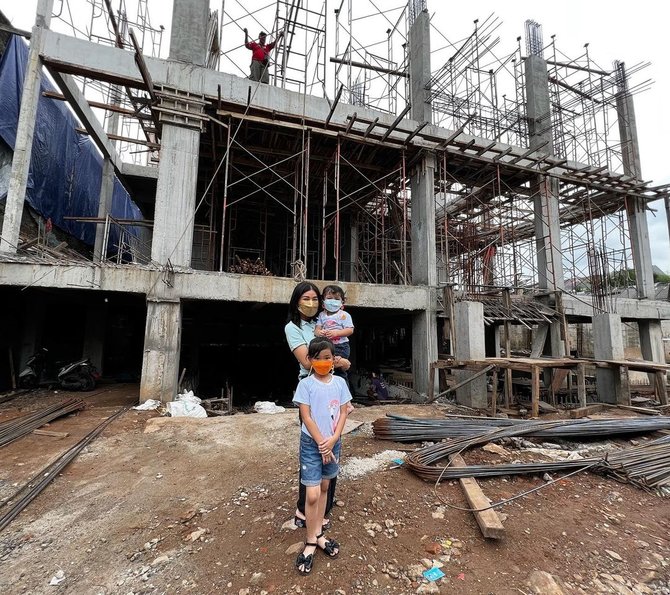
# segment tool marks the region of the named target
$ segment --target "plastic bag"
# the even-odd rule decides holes
[[[133,407],[133,409],[141,411],[155,410],[161,405],[161,401],[153,399],[149,399],[141,404],[137,406]]]
[[[284,412],[285,408],[281,406],[277,406],[275,403],[267,401],[257,401],[254,405],[254,410],[259,413],[272,414]]]
[[[199,404],[187,399],[188,400],[182,400],[170,402],[166,405],[169,414],[173,417],[207,418],[207,411]]]

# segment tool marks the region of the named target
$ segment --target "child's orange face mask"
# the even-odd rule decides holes
[[[311,361],[312,367],[315,372],[320,375],[327,375],[333,368],[333,360],[319,360],[315,359]]]

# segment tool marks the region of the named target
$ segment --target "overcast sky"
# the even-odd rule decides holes
[[[545,44],[554,33],[558,46],[566,55],[576,57],[582,54],[584,44],[588,42],[591,57],[605,69],[610,69],[614,60],[623,60],[629,65],[650,61],[651,65],[639,74],[639,81],[649,78],[655,81],[650,90],[636,96],[635,103],[641,154],[643,178],[657,185],[670,182],[670,168],[664,147],[670,138],[670,123],[668,101],[670,94],[670,52],[667,29],[667,8],[655,0],[639,0],[634,3],[612,0],[608,2],[590,2],[582,0],[565,0],[555,3],[521,0],[503,3],[498,0],[480,0],[458,3],[427,0],[433,23],[449,40],[456,42],[471,33],[473,20],[479,18],[481,22],[493,12],[504,22],[498,33],[501,38],[499,55],[513,51],[517,36],[524,35],[524,20],[532,19],[542,24]],[[667,222],[662,203],[652,203],[657,212],[648,216],[654,263],[670,274],[670,250]],[[0,8],[16,27],[28,29],[32,26],[37,0],[0,0]],[[167,29],[163,52],[168,48],[171,4],[168,0],[148,0],[153,26],[164,25]],[[402,4],[402,0],[375,0],[375,5],[390,12]],[[272,4],[266,0],[246,0],[242,3],[252,13],[255,8]],[[259,27],[250,16],[242,23],[253,33]],[[228,0],[226,11],[234,7],[242,14],[239,0]],[[434,48],[444,42],[433,33],[431,39]],[[211,9],[221,9],[221,0],[211,0]],[[61,6],[61,0],[55,0],[56,10]],[[134,0],[126,0],[128,7],[134,5]],[[432,70],[440,66],[433,59]],[[337,3],[330,2],[329,11]],[[321,4],[314,0],[310,4]]]

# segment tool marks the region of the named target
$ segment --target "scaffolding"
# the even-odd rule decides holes
[[[434,123],[451,131],[447,139],[431,136],[421,123],[404,126],[408,108],[408,28],[427,3],[417,0],[382,10],[373,0],[339,0],[333,7],[324,0],[276,0],[253,10],[240,0],[224,0],[208,26],[209,65],[245,77],[249,52],[244,46],[244,29],[267,32],[271,40],[283,33],[272,53],[271,84],[303,94],[329,97],[331,109],[326,121],[310,122],[300,115],[276,117],[271,112],[207,97],[208,126],[201,139],[194,267],[227,272],[240,259],[261,260],[274,275],[391,284],[411,284],[411,210],[410,173],[421,151],[412,141],[415,137],[436,154],[435,186],[438,283],[475,296],[506,287],[531,294],[540,290],[536,223],[548,224],[533,206],[548,179],[556,180],[561,236],[552,239],[561,256],[564,279],[552,282],[591,304],[595,311],[614,311],[616,294],[631,282],[632,256],[626,209],[629,200],[648,201],[666,194],[621,171],[625,166],[618,126],[617,98],[649,89],[650,80],[637,81],[646,64],[626,68],[619,61],[609,70],[595,63],[586,44],[582,56],[566,57],[554,35],[545,46],[540,24],[527,22],[525,46],[520,35],[505,50],[499,34],[501,22],[494,14],[475,22],[457,42],[432,27],[441,45],[432,51],[434,69],[427,86]],[[148,93],[107,86],[104,101],[111,139],[117,137],[124,151],[158,159],[159,135]],[[136,16],[129,20],[124,0],[114,10],[110,0],[86,0],[91,15],[88,27],[71,31],[94,41],[135,49],[129,30],[137,30],[137,46],[153,56],[159,52],[162,30],[150,25],[147,0],[138,0]],[[531,150],[526,100],[526,57],[544,56],[548,69],[551,141]],[[397,116],[392,126],[356,112],[358,106]],[[352,106],[345,122],[330,121],[336,106]],[[68,3],[64,0],[58,17],[65,22]],[[99,83],[86,83],[86,89],[96,90]],[[217,37],[230,45],[217,48]]]

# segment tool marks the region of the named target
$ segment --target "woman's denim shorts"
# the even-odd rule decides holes
[[[319,452],[318,445],[312,437],[301,430],[299,454],[301,483],[308,487],[318,486],[323,479],[333,479],[338,475],[341,446],[341,439],[337,442],[333,449],[333,453],[336,459],[334,463],[323,464],[322,458]]]

